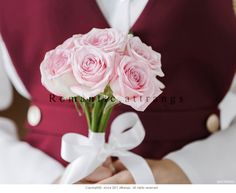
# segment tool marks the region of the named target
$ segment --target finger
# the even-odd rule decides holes
[[[99,167],[91,174],[84,179],[86,181],[93,182],[97,182],[110,177],[112,176],[112,172],[109,168],[102,166]]]
[[[81,181],[74,183],[77,184],[93,184],[93,183],[85,180],[81,180]]]
[[[115,167],[113,165],[112,158],[110,157],[109,156],[103,164],[103,166],[104,166],[111,170],[112,174],[115,174],[116,172]]]
[[[112,160],[111,157],[108,157],[103,164],[103,166],[108,167],[109,167],[110,164],[112,164]]]
[[[103,164],[104,167],[106,167],[111,170],[112,174],[116,173],[115,167],[113,165],[111,157],[107,158],[105,162]]]
[[[109,178],[103,180],[97,183],[100,184],[133,184],[135,183],[133,178],[131,174],[128,170],[124,170],[114,175]]]
[[[126,170],[126,168],[122,163],[120,160],[115,160],[117,161],[113,162],[113,167],[115,168],[116,172],[120,172],[121,171]]]

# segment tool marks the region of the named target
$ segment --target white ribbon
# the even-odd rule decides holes
[[[62,143],[61,154],[62,158],[70,163],[67,167],[61,180],[61,183],[70,184],[77,182],[88,176],[90,174],[98,167],[110,156],[114,156],[119,158],[119,159],[132,175],[136,184],[155,184],[155,180],[153,176],[152,172],[147,163],[142,157],[129,151],[130,150],[138,146],[143,140],[145,135],[145,131],[141,122],[137,114],[132,112],[120,114],[112,123],[108,143],[105,143],[105,133],[98,133],[90,132],[88,137],[75,133],[71,133],[65,134],[62,138]]]

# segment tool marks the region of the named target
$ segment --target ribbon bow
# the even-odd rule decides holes
[[[70,163],[67,167],[63,176],[60,183],[72,184],[86,177],[90,174],[106,160],[109,156],[113,156],[118,157],[124,166],[129,170],[133,177],[136,184],[155,184],[155,180],[153,176],[152,172],[147,163],[142,157],[129,151],[130,150],[138,146],[143,140],[145,135],[145,131],[141,122],[137,114],[132,112],[128,112],[120,115],[112,122],[111,127],[108,143],[105,142],[105,133],[100,133],[90,132],[88,137],[75,133],[71,133],[65,134],[62,138],[62,143],[61,154],[62,158]]]

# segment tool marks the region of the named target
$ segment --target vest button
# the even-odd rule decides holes
[[[207,129],[210,133],[214,133],[218,131],[220,127],[220,123],[219,118],[216,114],[211,114],[208,118],[206,124]]]
[[[41,119],[41,112],[39,108],[40,107],[38,107],[34,105],[30,106],[28,110],[27,117],[28,122],[31,126],[35,126],[38,125]]]

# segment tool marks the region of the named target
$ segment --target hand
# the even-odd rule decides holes
[[[103,164],[103,165],[99,167],[91,174],[84,179],[76,183],[77,184],[91,184],[98,183],[98,182],[106,179],[112,177],[112,176],[115,172],[115,170],[112,164],[112,162],[111,158],[108,158]]]
[[[112,176],[113,175],[115,170],[112,164],[111,158],[108,158],[103,164],[103,165],[99,167],[91,174],[84,179],[80,181],[75,183],[76,184],[93,184],[108,178]],[[53,183],[54,184],[59,184],[61,178],[57,178]]]
[[[163,160],[147,160],[148,163],[154,175],[157,184],[190,184],[191,182],[179,166],[172,161],[170,160],[165,159]],[[134,180],[131,174],[123,165],[119,160],[118,160],[113,163],[114,168],[117,173],[110,177],[102,180],[97,183],[102,184],[134,184]]]

